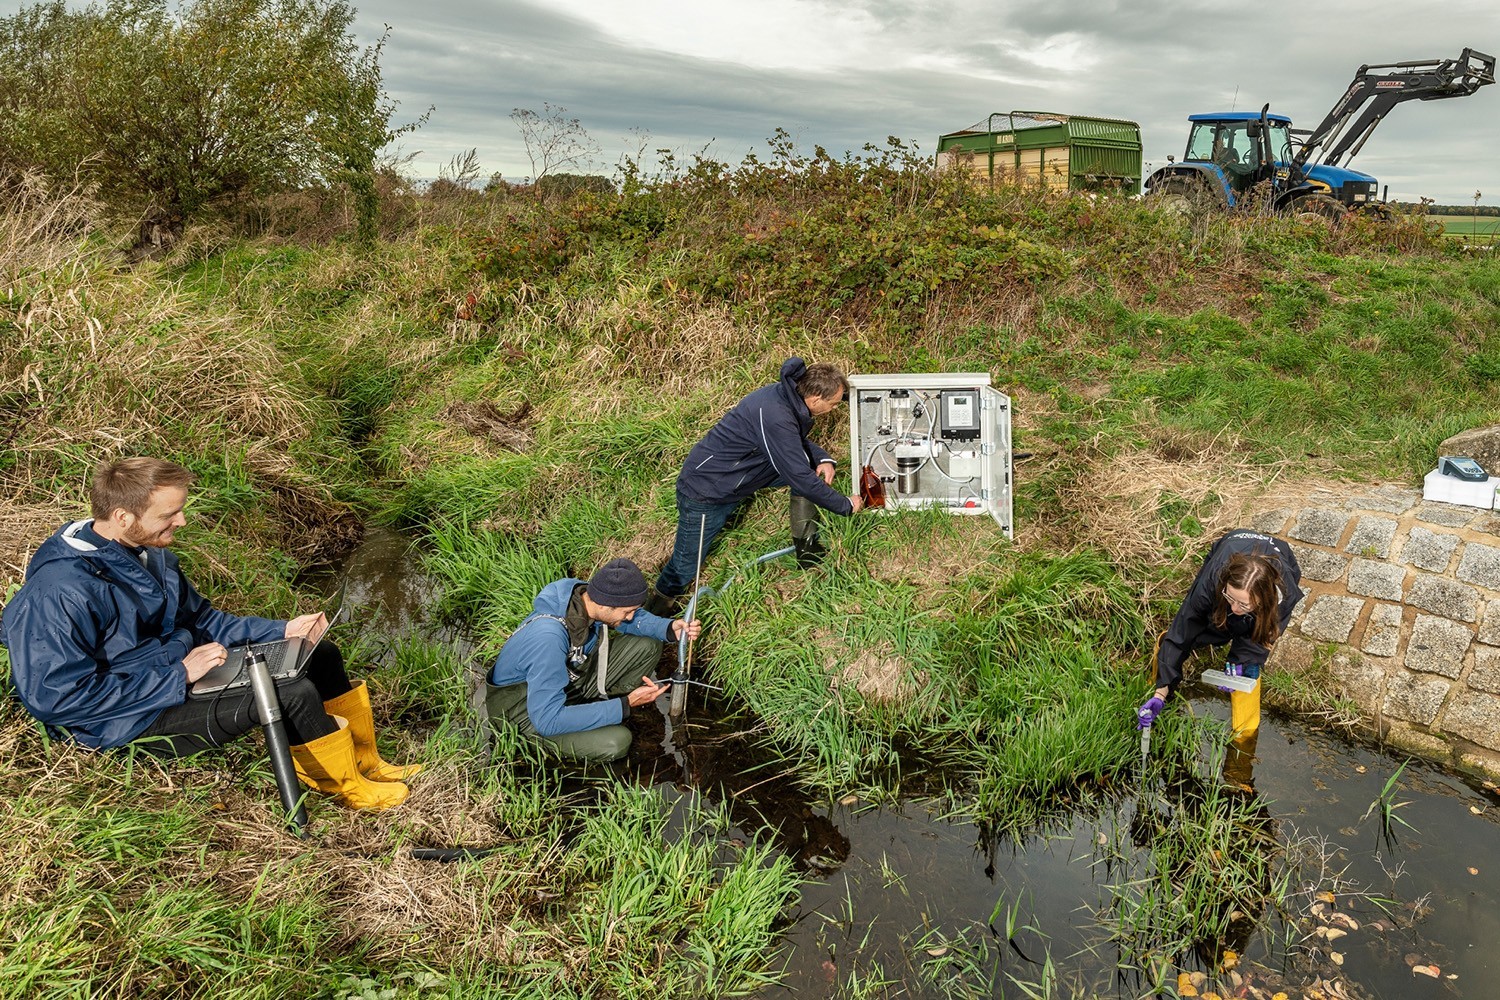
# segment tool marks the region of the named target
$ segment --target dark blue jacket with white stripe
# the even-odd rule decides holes
[[[94,748],[122,746],[142,734],[163,710],[186,701],[187,677],[183,659],[194,647],[215,641],[228,647],[284,637],[286,622],[224,613],[198,593],[180,570],[176,555],[163,547],[143,550],[149,568],[121,545],[94,534],[91,520],[65,525],[41,545],[27,567],[25,583],[0,614],[0,643],[9,651],[13,687],[27,711],[53,732]]]
[[[808,369],[801,358],[789,358],[781,367],[779,383],[752,392],[731,409],[690,452],[676,483],[678,491],[703,503],[726,503],[746,499],[762,488],[786,484],[794,494],[804,496],[823,508],[842,516],[853,513],[849,499],[823,482],[814,470],[821,462],[833,462],[827,452],[807,438],[814,420],[796,385]]]

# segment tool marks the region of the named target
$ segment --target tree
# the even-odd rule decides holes
[[[567,109],[544,102],[542,113],[527,109],[515,108],[510,115],[520,132],[532,170],[532,183],[537,185],[547,176],[564,168],[585,173],[591,158],[599,152],[599,147],[576,117],[568,117]],[[538,187],[539,194],[545,188]]]
[[[109,0],[105,5],[70,11],[62,0],[52,0],[0,21],[0,148],[0,167],[36,167],[56,176],[69,176],[82,165],[109,204],[159,219],[170,233],[207,209],[236,198],[320,182],[347,184],[356,194],[362,233],[374,233],[374,159],[381,148],[426,120],[392,129],[395,104],[381,87],[379,57],[386,37],[363,49],[352,38],[353,8],[339,0],[188,0],[172,11],[164,0]]]

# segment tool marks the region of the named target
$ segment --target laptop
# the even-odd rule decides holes
[[[264,659],[273,682],[294,679],[301,676],[314,649],[323,636],[336,625],[345,613],[345,588],[341,587],[336,597],[334,611],[325,613],[327,627],[314,629],[306,636],[297,636],[228,648],[225,662],[213,668],[191,685],[188,692],[189,698],[202,698],[249,686],[251,677],[244,668],[247,652],[252,649]]]

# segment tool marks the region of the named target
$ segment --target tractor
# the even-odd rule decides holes
[[[1146,198],[1166,208],[1186,212],[1205,207],[1314,215],[1336,220],[1353,210],[1382,215],[1388,213],[1374,177],[1339,164],[1342,159],[1358,154],[1380,121],[1399,102],[1464,97],[1495,81],[1496,58],[1465,47],[1459,59],[1414,61],[1361,66],[1347,90],[1315,130],[1293,130],[1290,117],[1269,113],[1269,104],[1259,111],[1191,115],[1189,139],[1181,163],[1169,156],[1169,165],[1153,173],[1145,182]]]

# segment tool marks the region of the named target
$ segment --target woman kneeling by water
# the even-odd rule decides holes
[[[1287,542],[1250,530],[1233,530],[1215,542],[1157,651],[1155,695],[1137,711],[1142,724],[1149,725],[1182,680],[1182,663],[1189,653],[1204,646],[1230,645],[1224,673],[1253,681],[1248,690],[1231,690],[1231,724],[1236,740],[1253,738],[1260,726],[1261,672],[1273,644],[1287,627],[1294,609],[1303,596],[1300,568]]]

